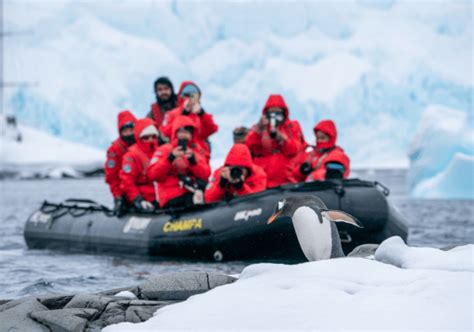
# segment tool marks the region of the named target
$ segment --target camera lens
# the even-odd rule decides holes
[[[243,173],[242,169],[239,167],[234,167],[230,170],[230,174],[233,179],[240,179]]]

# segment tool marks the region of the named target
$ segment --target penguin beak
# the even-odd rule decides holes
[[[271,224],[274,220],[278,218],[281,213],[281,211],[279,211],[275,213],[271,216],[269,218],[267,222],[267,224]]]

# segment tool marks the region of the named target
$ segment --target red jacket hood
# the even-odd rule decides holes
[[[129,122],[133,122],[135,124],[137,120],[135,116],[128,110],[122,110],[118,115],[118,130],[120,135],[121,128],[125,125],[125,124]]]
[[[202,93],[198,85],[196,84],[192,81],[183,81],[180,86],[179,90],[177,94],[178,102],[178,104],[181,104],[183,101],[182,97],[181,99],[181,94],[184,88],[188,85],[195,85],[198,90],[200,95],[202,95]]]
[[[336,145],[337,135],[337,130],[335,124],[332,120],[322,120],[314,127],[314,131],[316,135],[316,131],[321,131],[330,136],[330,139],[328,143],[327,142],[327,147],[333,147]]]
[[[225,166],[238,166],[245,167],[251,170],[253,167],[253,163],[250,151],[247,145],[238,143],[233,145],[228,154],[225,161]]]
[[[269,108],[276,107],[282,108],[284,112],[285,118],[288,119],[289,111],[286,103],[282,95],[277,94],[273,94],[271,95],[270,95],[266,102],[262,112],[265,115]]]
[[[188,116],[181,115],[177,117],[173,120],[172,127],[172,133],[171,137],[172,141],[176,140],[176,133],[180,128],[187,127],[193,127],[194,129],[193,136],[193,140],[195,139],[194,138],[197,134],[198,128],[196,124],[192,119],[192,118]]]
[[[140,135],[143,130],[151,125],[152,126],[156,126],[156,122],[149,118],[143,118],[145,119],[136,120],[134,133],[136,144],[140,149],[148,155],[150,156],[154,151],[158,145],[158,141],[152,142],[150,143],[152,144],[147,144],[141,140],[140,139]]]

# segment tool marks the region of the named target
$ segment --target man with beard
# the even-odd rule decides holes
[[[129,147],[135,143],[134,132],[134,128],[136,120],[135,116],[129,110],[123,110],[118,115],[118,124],[119,138],[112,142],[111,146],[107,149],[107,156],[105,166],[105,180],[109,187],[114,199],[114,210],[117,214],[121,214],[125,208],[125,202],[123,190],[121,188],[121,181],[119,175],[119,173],[122,167],[122,159]]]
[[[168,77],[159,77],[154,83],[154,89],[156,97],[156,102],[151,105],[151,109],[147,116],[149,118],[155,121],[157,128],[160,129],[164,118],[166,113],[171,110],[177,107],[177,97],[174,91],[173,85]]]

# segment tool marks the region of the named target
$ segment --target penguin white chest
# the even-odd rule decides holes
[[[323,219],[321,224],[318,216],[314,210],[306,206],[302,206],[295,211],[292,218],[294,227],[300,246],[308,261],[316,261],[330,258],[332,249],[332,241],[331,226],[328,221]]]

